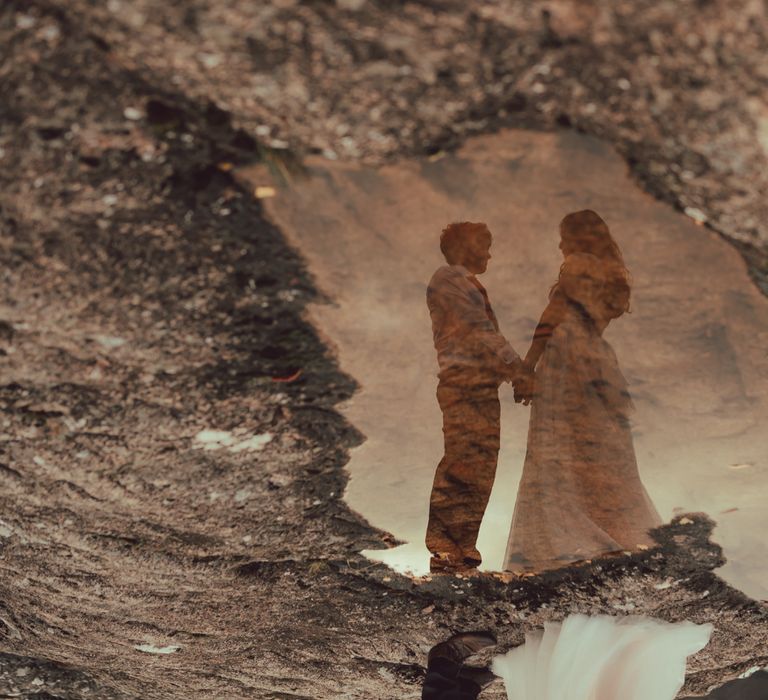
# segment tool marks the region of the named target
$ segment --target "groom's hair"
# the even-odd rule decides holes
[[[451,223],[443,229],[440,239],[440,248],[446,260],[450,264],[460,264],[463,259],[463,252],[466,248],[468,243],[479,235],[483,234],[490,235],[487,224],[483,222],[471,222],[465,221]]]

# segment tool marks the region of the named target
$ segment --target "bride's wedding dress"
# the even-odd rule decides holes
[[[613,350],[601,333],[615,313],[608,304],[617,293],[604,291],[627,285],[621,268],[583,253],[567,257],[545,316],[555,327],[535,371],[537,387],[533,400],[525,462],[515,504],[511,530],[505,556],[504,570],[516,572],[538,572],[611,553],[653,547],[656,543],[647,532],[662,522],[639,477],[629,419],[633,404]]]
[[[495,658],[492,667],[494,673],[504,679],[508,700],[673,700],[684,683],[686,658],[702,649],[707,643],[712,631],[712,625],[697,625],[689,622],[669,623],[649,618],[572,615],[560,623],[546,623],[544,630],[527,635],[525,644]]]

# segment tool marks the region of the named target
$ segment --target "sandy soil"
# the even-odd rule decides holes
[[[298,21],[267,25],[303,52],[285,51],[285,76],[296,58],[328,49],[301,74],[312,83],[311,65],[329,67],[318,87],[334,113],[333,66],[343,93],[346,56],[366,43],[346,42],[334,23],[362,17],[319,2],[234,5],[12,0],[0,9],[0,253],[3,262],[0,471],[0,688],[7,697],[68,698],[417,698],[426,649],[453,630],[486,626],[498,630],[504,647],[521,641],[524,627],[570,611],[637,612],[716,623],[712,646],[693,662],[687,689],[695,693],[766,659],[766,610],[725,586],[710,571],[722,561],[704,520],[677,524],[666,533],[664,551],[514,586],[493,579],[412,581],[368,562],[355,552],[392,541],[369,527],[341,502],[347,451],[362,438],[334,409],[355,390],[302,316],[316,293],[300,259],[262,215],[261,204],[231,178],[231,166],[263,159],[279,169],[292,166],[278,133],[311,147],[310,131],[336,134],[300,100],[288,111],[291,80],[257,99],[252,113],[227,98],[248,74],[241,63],[223,65],[227,76],[210,73],[249,10],[294,14]],[[759,56],[760,30],[741,27],[756,12],[737,7],[722,18],[722,60],[715,54],[715,83],[754,92],[760,71],[738,53]],[[744,118],[745,137],[733,136],[728,153],[740,154],[745,170],[733,180],[714,170],[723,203],[742,196],[744,215],[755,216],[755,123]],[[535,66],[534,52],[594,50],[541,32],[539,14],[520,30],[520,65]],[[679,23],[698,15],[708,22],[721,5],[677,5],[652,21]],[[322,38],[302,40],[301,18],[324,17],[343,50]],[[521,116],[550,125],[564,109],[539,110],[526,100]],[[501,39],[488,38],[489,56],[508,42],[507,29],[475,14],[477,26],[500,26]],[[423,87],[406,81],[401,115]],[[469,97],[460,100],[469,111],[463,123],[482,121]],[[407,142],[371,156],[408,154]],[[672,130],[675,158],[689,147]],[[614,65],[624,35],[600,65]],[[252,74],[281,74],[269,60]],[[440,21],[463,29],[466,11],[454,8],[460,19]],[[407,6],[418,17],[435,13],[426,5]],[[370,22],[380,26],[379,7],[370,4]],[[487,46],[480,30],[473,46]],[[568,105],[565,92],[550,98]],[[443,147],[437,132],[429,147]],[[576,95],[574,105],[593,103]]]

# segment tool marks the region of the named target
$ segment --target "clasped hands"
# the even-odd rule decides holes
[[[512,383],[514,391],[514,399],[516,403],[521,403],[524,405],[529,405],[533,397],[535,386],[535,375],[534,368],[521,360],[517,361],[508,365],[504,377],[504,381]]]

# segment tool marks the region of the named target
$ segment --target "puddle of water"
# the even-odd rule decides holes
[[[361,390],[342,408],[345,415],[368,439],[352,453],[347,500],[352,508],[408,544],[395,549],[367,553],[402,571],[425,573],[429,557],[423,543],[432,478],[442,452],[441,416],[435,397],[437,367],[425,299],[426,283],[443,260],[438,247],[439,232],[450,220],[486,221],[494,235],[493,258],[483,279],[506,338],[523,355],[560,265],[558,223],[565,213],[585,208],[597,210],[609,224],[633,276],[633,311],[612,323],[605,335],[615,350],[636,404],[632,429],[641,477],[664,520],[681,511],[705,511],[719,523],[714,537],[724,548],[729,562],[719,573],[751,596],[767,599],[768,548],[761,535],[768,523],[766,442],[762,425],[766,419],[768,301],[752,286],[740,255],[715,234],[644,194],[628,177],[624,163],[606,144],[577,134],[510,131],[469,141],[456,155],[371,169],[319,160],[309,161],[310,177],[264,201],[271,216],[306,257],[319,286],[335,303],[312,307],[313,322],[336,346],[342,368],[360,382]],[[486,570],[500,570],[525,453],[529,409],[513,403],[511,386],[502,386],[502,435],[497,478],[478,541]],[[240,173],[256,186],[267,182],[262,171]]]

